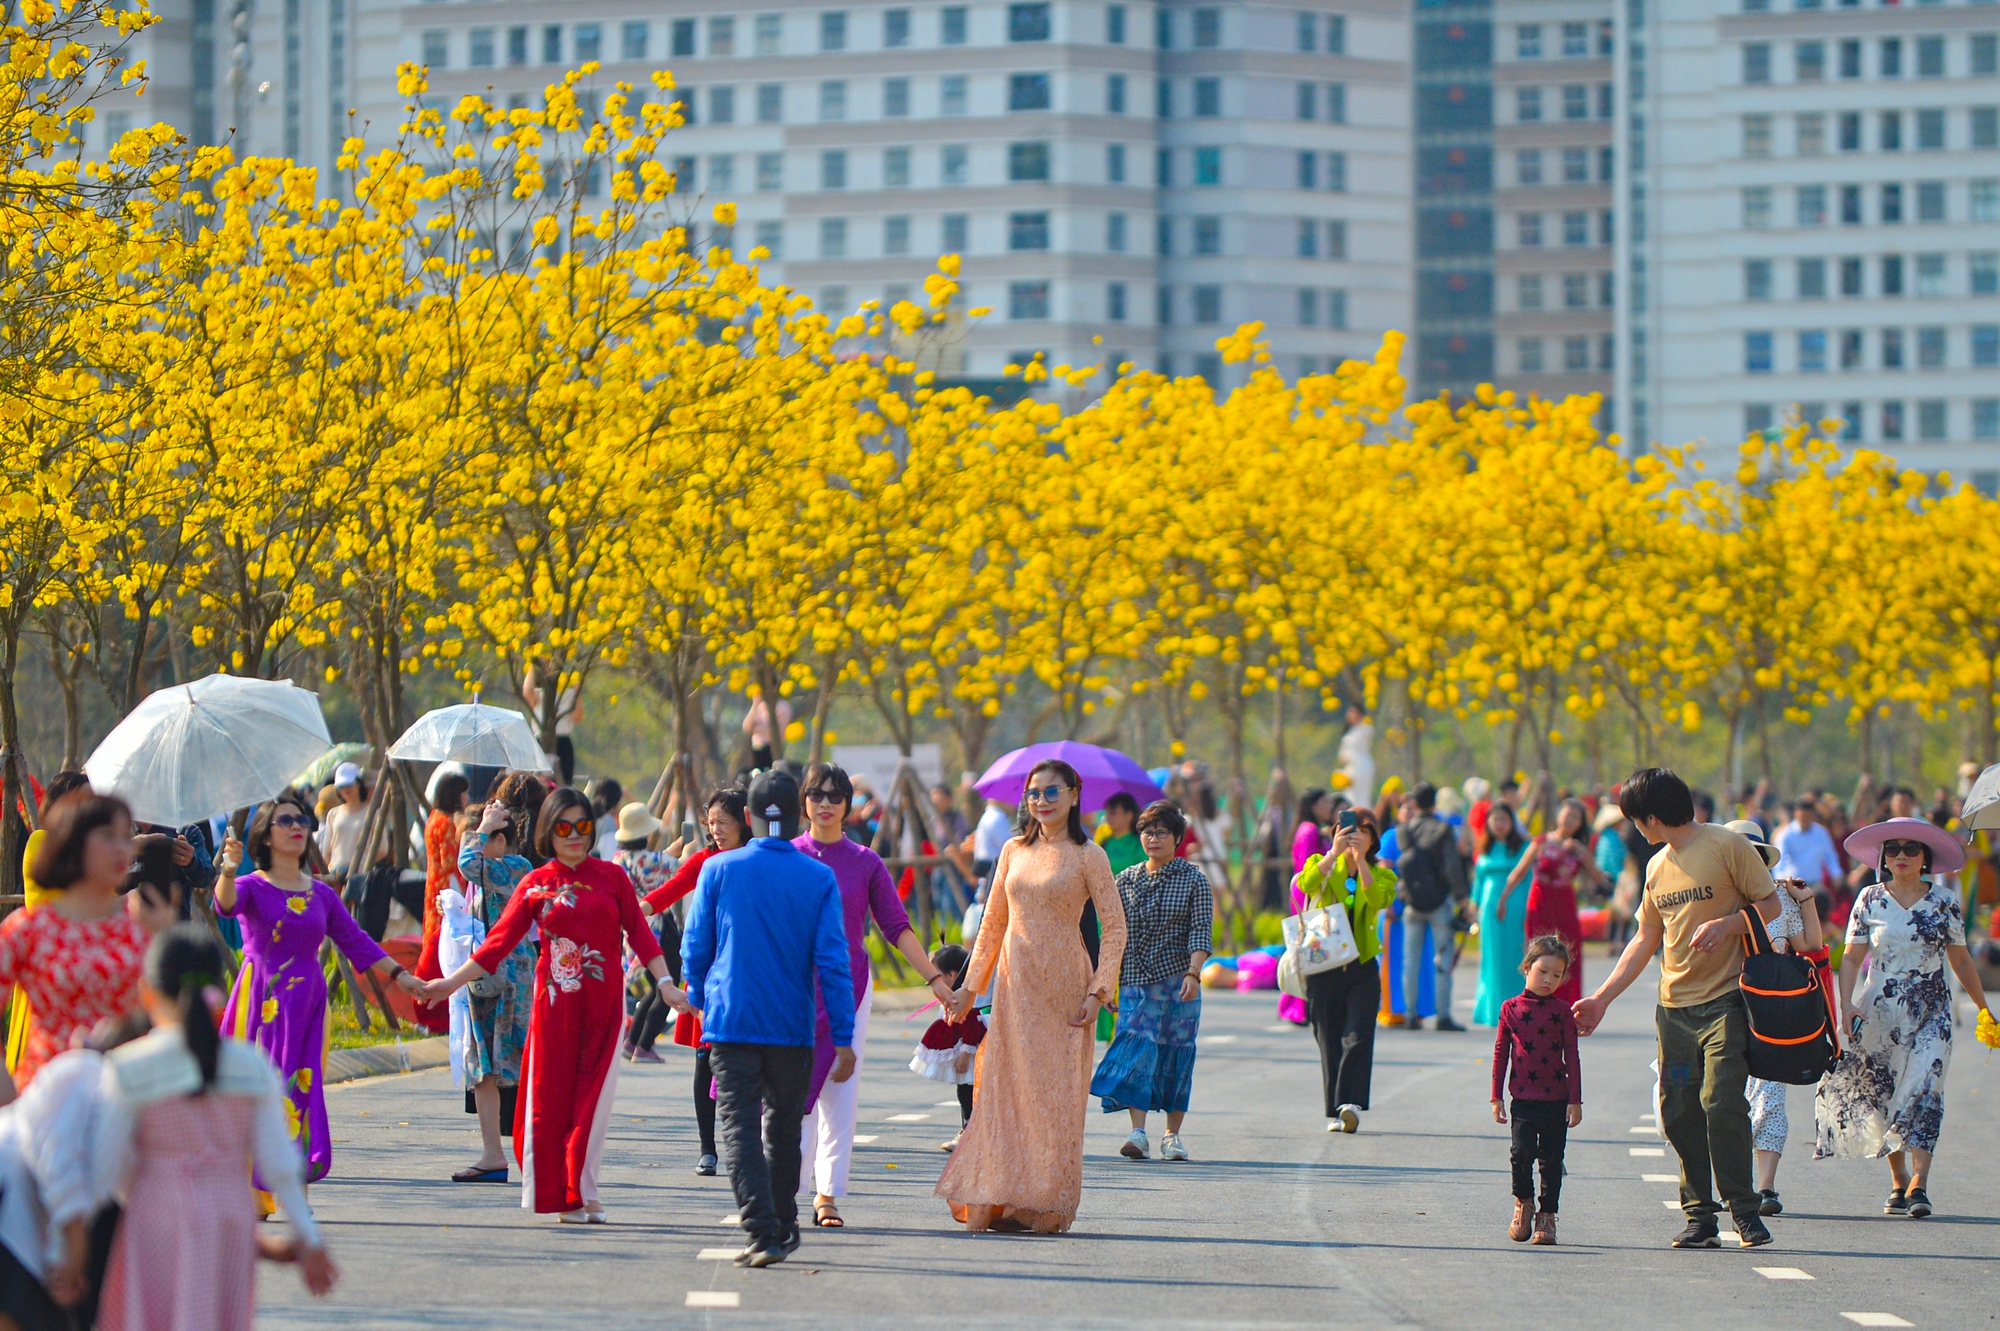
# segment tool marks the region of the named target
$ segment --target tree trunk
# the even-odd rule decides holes
[[[28,794],[26,767],[21,754],[16,691],[19,639],[19,625],[10,625],[4,643],[0,643],[0,897],[17,898],[24,892],[22,859],[27,828],[18,811],[26,809],[30,819],[35,817]]]
[[[1506,752],[1505,770],[1502,774],[1503,780],[1513,780],[1519,769],[1519,754],[1522,730],[1527,720],[1526,708],[1516,708],[1513,723],[1510,729]]]
[[[1273,707],[1273,763],[1281,768],[1288,766],[1285,743],[1285,691],[1282,671],[1276,677]]]

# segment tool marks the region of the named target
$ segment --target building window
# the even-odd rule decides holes
[[[1899,152],[1902,147],[1902,117],[1900,112],[1888,111],[1880,115],[1878,139],[1880,150],[1886,152]]]
[[[1332,152],[1327,155],[1327,190],[1337,192],[1344,192],[1347,188],[1347,160],[1344,152]]]
[[[1046,110],[1051,106],[1051,89],[1050,78],[1047,73],[1019,73],[1009,76],[1009,111]]]
[[[1823,43],[1816,41],[1797,42],[1794,47],[1795,79],[1802,82],[1823,80],[1825,72],[1825,48]]]
[[[1543,307],[1543,280],[1540,274],[1519,274],[1516,280],[1516,307],[1522,311],[1540,311]]]
[[[1839,74],[1842,79],[1859,79],[1862,75],[1862,43],[1858,40],[1849,40],[1841,41],[1839,48]]]
[[[1901,442],[1904,437],[1904,403],[1899,400],[1890,400],[1882,403],[1880,416],[1881,428],[1881,439],[1885,442]]]
[[[1940,78],[1946,76],[1945,39],[1941,36],[1924,36],[1916,39],[1916,52],[1917,76],[1923,78]]]
[[[1298,290],[1296,302],[1296,323],[1302,327],[1317,327],[1319,320],[1319,292],[1315,289],[1303,288]]]
[[[1825,221],[1826,204],[1825,187],[1818,185],[1796,187],[1795,192],[1795,224],[1802,227],[1823,225]]]
[[[1904,293],[1904,261],[1901,255],[1888,255],[1881,259],[1881,287],[1880,294],[1885,297],[1901,297]]]
[[[1840,202],[1841,222],[1845,225],[1860,225],[1863,221],[1862,196],[1861,186],[1856,185],[1841,186]]]
[[[890,9],[883,12],[883,32],[882,43],[884,48],[891,49],[907,47],[910,41],[911,23],[911,12],[907,9]]]
[[[1347,292],[1343,289],[1335,289],[1327,291],[1327,327],[1337,330],[1344,330],[1348,327],[1347,304]]]
[[[1347,122],[1347,101],[1345,84],[1336,84],[1326,85],[1327,119],[1330,123],[1343,124]]]
[[[1857,152],[1861,150],[1861,115],[1857,112],[1842,112],[1838,118],[1838,149],[1843,152]]]
[[[763,250],[770,259],[782,259],[784,251],[783,244],[783,223],[779,221],[763,221],[756,224],[755,239],[755,247]]]
[[[1840,260],[1840,293],[1843,298],[1858,298],[1864,295],[1863,282],[1863,260],[1858,257],[1847,257]]]
[[[1335,14],[1328,16],[1326,48],[1329,54],[1345,54],[1345,15]]]
[[[1565,309],[1581,310],[1588,307],[1588,274],[1572,273],[1562,275],[1563,305]]]
[[[525,25],[508,28],[506,40],[508,66],[524,66],[528,59],[529,30]]]
[[[602,43],[602,30],[600,24],[577,24],[574,36],[574,59],[577,64],[600,60]]]
[[[1164,256],[1173,254],[1173,218],[1161,216],[1156,219],[1156,253]]]
[[[761,123],[779,123],[782,119],[783,87],[778,84],[764,84],[757,87],[757,120]]]
[[[1127,224],[1127,216],[1123,213],[1111,213],[1106,218],[1106,248],[1109,252],[1118,253],[1126,252],[1128,243]]]
[[[1975,367],[1991,367],[2000,366],[2000,325],[1987,324],[1974,326],[1971,331],[1971,358]]]
[[[826,150],[821,153],[821,190],[838,190],[845,189],[847,184],[847,153],[843,150]]]
[[[1968,257],[1971,294],[1988,296],[2000,294],[2000,253],[1987,251],[1971,253]]]
[[[716,190],[734,190],[734,167],[735,157],[730,154],[715,154],[709,158],[709,180],[710,188]]]
[[[1198,147],[1194,153],[1194,185],[1199,186],[1220,186],[1222,171],[1222,151],[1220,147]]]
[[[1109,144],[1106,151],[1106,170],[1107,180],[1111,183],[1124,183],[1127,177],[1126,166],[1126,146],[1122,144]]]
[[[942,247],[946,252],[957,253],[962,252],[969,247],[969,218],[963,214],[951,214],[941,217],[941,235]]]
[[[1773,335],[1765,331],[1744,333],[1744,367],[1746,373],[1770,373],[1773,368],[1772,357]]]
[[[1516,121],[1522,123],[1538,122],[1542,119],[1541,89],[1533,87],[1524,87],[1516,89]]]
[[[1863,437],[1862,417],[1864,408],[1860,401],[1849,401],[1842,404],[1840,439],[1844,442],[1860,442]]]
[[[893,78],[883,81],[883,114],[885,118],[903,118],[910,115],[910,81],[906,78]]]
[[[1194,218],[1192,230],[1193,253],[1197,255],[1215,256],[1222,254],[1221,233],[1221,218],[1209,216]]]
[[[1347,224],[1343,219],[1327,222],[1327,258],[1337,260],[1345,260],[1347,256]]]
[[[1815,112],[1797,115],[1795,123],[1795,146],[1798,155],[1819,155],[1825,152],[1825,120],[1823,114]]]
[[[1742,148],[1744,157],[1769,157],[1772,150],[1772,117],[1768,114],[1752,114],[1742,117]]]
[[[422,58],[425,65],[435,70],[442,70],[448,67],[448,49],[449,33],[444,30],[433,29],[423,31],[421,38]]]
[[[847,256],[847,223],[845,218],[823,218],[820,223],[820,258],[840,258]]]
[[[1318,189],[1318,154],[1311,151],[1302,151],[1297,154],[1297,180],[1298,188],[1307,190]]]
[[[1211,118],[1220,116],[1221,80],[1214,78],[1203,78],[1194,80],[1193,90],[1194,96],[1194,113],[1196,117]]]
[[[1318,223],[1311,219],[1300,219],[1298,223],[1296,250],[1299,258],[1317,258],[1319,253],[1318,234]]]
[[[1880,196],[1880,221],[1885,224],[1900,224],[1903,220],[1903,196],[1901,184],[1891,183],[1882,185]]]
[[[496,59],[496,30],[489,27],[471,29],[469,39],[469,66],[476,68],[493,67]]]
[[[910,220],[908,216],[899,215],[883,218],[883,253],[889,255],[903,255],[910,253],[910,239],[911,235]]]
[[[1204,8],[1193,11],[1193,45],[1198,49],[1213,49],[1221,46],[1220,21],[1220,10],[1213,8]]]
[[[1857,329],[1842,330],[1840,337],[1840,369],[1845,370],[1861,369],[1864,364],[1863,346],[1864,340],[1862,331]]]
[[[1948,337],[1946,328],[1932,326],[1917,329],[1918,367],[1928,369],[1944,368],[1947,362]]]
[[[1589,338],[1582,336],[1570,336],[1563,339],[1563,367],[1565,371],[1583,371],[1590,369]]]
[[[2000,439],[2000,398],[1983,398],[1974,400],[1972,404],[1972,434],[1975,439],[1983,441]],[[1991,498],[1994,491],[1989,486],[1985,491]]]
[[[1796,284],[1797,294],[1800,299],[1823,299],[1826,294],[1826,276],[1825,261],[1820,258],[1800,258],[1796,264]]]
[[[1106,317],[1111,322],[1124,322],[1127,318],[1127,290],[1125,284],[1116,282],[1106,285]]]
[[[1878,74],[1884,78],[1901,78],[1903,49],[1901,38],[1888,38],[1881,40],[1878,61]]]
[[[1922,254],[1915,257],[1915,278],[1916,294],[1921,297],[1943,297],[1946,293],[1946,256],[1942,254]]]
[[[1302,121],[1312,121],[1317,119],[1318,84],[1310,82],[1301,82],[1296,85],[1295,98],[1295,118]]]
[[[1971,146],[1977,148],[1993,148],[2000,145],[2000,107],[1985,106],[1971,108],[1970,135]]]
[[[1975,75],[2000,73],[2000,37],[1992,33],[1973,34],[1970,43],[1970,72]]]
[[[1765,84],[1771,81],[1771,46],[1767,43],[1746,43],[1742,49],[1742,82],[1746,84]]]
[[[734,88],[725,86],[711,89],[709,119],[712,124],[734,124]]]
[[[1156,185],[1165,189],[1173,184],[1172,154],[1170,149],[1160,148],[1156,155]]]
[[[1882,354],[1881,361],[1883,370],[1902,370],[1905,366],[1904,339],[1902,330],[1896,328],[1882,329],[1881,340]]]
[[[1172,12],[1163,7],[1156,10],[1156,46],[1161,50],[1173,49],[1173,33]]]
[[[677,57],[688,57],[696,54],[696,25],[693,19],[674,20],[670,28],[670,54]]]
[[[1587,58],[1589,54],[1588,24],[1576,22],[1566,22],[1561,25],[1562,43],[1562,56],[1566,59]]]
[[[945,145],[941,151],[941,183],[948,185],[961,185],[969,183],[969,147],[965,145]]]
[[[822,81],[819,86],[819,119],[824,122],[844,121],[847,117],[847,83],[843,80]]]
[[[760,14],[755,18],[753,43],[755,54],[761,56],[782,54],[783,15],[777,14]]]
[[[781,191],[783,187],[783,153],[758,153],[756,161],[756,175],[757,189],[761,191]]]
[[[1944,109],[1923,109],[1916,112],[1916,148],[1922,151],[1933,151],[1945,149],[1946,144],[1946,115]]]
[[[1015,3],[1008,6],[1008,41],[1013,42],[1044,42],[1051,39],[1051,6],[1047,3]]]
[[[963,75],[947,75],[942,78],[940,86],[940,114],[950,116],[964,115],[968,113],[968,77]]]
[[[1589,165],[1589,152],[1587,148],[1576,147],[1562,149],[1562,176],[1564,183],[1588,183],[1590,178]]]
[[[1106,44],[1125,45],[1127,40],[1126,6],[1122,4],[1115,4],[1107,7],[1106,22]]]
[[[1127,110],[1127,77],[1121,73],[1108,76],[1106,84],[1106,109],[1109,114],[1124,115]]]
[[[1973,180],[1969,183],[1968,200],[1970,220],[1991,222],[2000,220],[2000,180],[1990,179]]]
[[[819,51],[832,52],[845,50],[847,43],[847,15],[845,11],[828,11],[820,14],[819,31]]]
[[[1009,145],[1009,180],[1017,182],[1034,181],[1047,181],[1050,177],[1050,160],[1049,145],[1045,142],[1023,142]]]
[[[1744,188],[1742,194],[1742,206],[1743,226],[1748,229],[1762,229],[1770,227],[1772,190],[1764,185]]]
[[[1049,214],[1045,212],[1026,212],[1009,214],[1008,248],[1013,251],[1044,251],[1050,248]]]
[[[1743,271],[1744,299],[1754,301],[1770,300],[1772,296],[1772,262],[1766,259],[1744,260]]]
[[[1566,121],[1582,121],[1589,119],[1589,89],[1582,85],[1568,85],[1562,88],[1562,118]]]
[[[1946,187],[1944,181],[1918,182],[1916,190],[1918,222],[1941,222],[1946,220]]]
[[[1541,373],[1544,369],[1542,340],[1538,338],[1522,338],[1516,342],[1516,360],[1518,372],[1525,374]]]
[[[1009,319],[1019,321],[1045,320],[1049,318],[1049,283],[1044,282],[1018,282],[1009,285]]]
[[[1521,248],[1539,248],[1542,244],[1542,215],[1533,213],[1525,213],[1517,216],[1517,245]]]
[[[1515,160],[1517,185],[1539,185],[1543,182],[1542,161],[1542,152],[1537,149],[1525,149],[1517,151]]]
[[[1563,244],[1567,247],[1580,247],[1590,244],[1589,213],[1580,211],[1572,211],[1563,213]]]
[[[1772,430],[1775,414],[1771,404],[1745,404],[1743,411],[1744,434],[1749,435],[1760,435]]]
[[[1516,27],[1516,58],[1523,60],[1533,60],[1540,59],[1542,54],[1541,27],[1535,24],[1523,24]]]
[[[941,11],[940,41],[944,45],[964,45],[967,41],[967,9],[963,6],[948,6]]]
[[[1826,368],[1827,339],[1824,330],[1809,330],[1798,333],[1798,346],[1797,369],[1802,372],[1824,372]]]
[[[910,182],[911,150],[906,145],[884,149],[882,177],[884,187],[895,188],[909,187]]]
[[[1221,287],[1212,285],[1199,285],[1191,289],[1193,322],[1198,325],[1213,325],[1221,322]]]

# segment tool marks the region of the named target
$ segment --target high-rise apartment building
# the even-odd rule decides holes
[[[2000,486],[2000,10],[1985,4],[1862,5],[1858,0],[1620,0],[1620,71],[1627,90],[1618,130],[1628,166],[1620,185],[1621,269],[1626,278],[1619,380],[1621,427],[1636,441],[1694,442],[1725,460],[1745,434],[1797,418],[1834,420],[1841,439],[1887,452],[1914,468]]]

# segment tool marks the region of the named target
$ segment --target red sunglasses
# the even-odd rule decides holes
[[[551,833],[557,837],[568,837],[572,836],[583,837],[595,835],[595,823],[590,821],[573,821],[565,819],[558,819],[551,824]]]

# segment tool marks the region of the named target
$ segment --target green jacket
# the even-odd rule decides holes
[[[1336,884],[1323,870],[1323,862],[1331,856],[1314,855],[1307,860],[1294,883],[1309,904],[1316,906],[1340,905],[1347,908],[1360,962],[1369,962],[1379,955],[1381,948],[1378,922],[1381,912],[1389,906],[1396,892],[1397,880],[1393,872],[1381,864],[1373,865],[1370,883],[1358,887],[1355,878],[1343,876]]]

